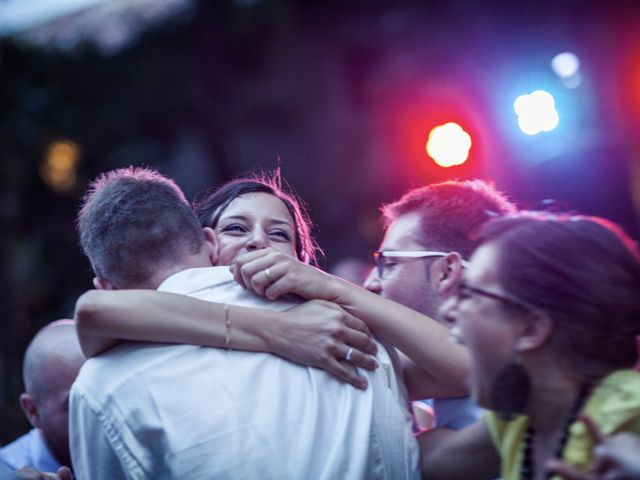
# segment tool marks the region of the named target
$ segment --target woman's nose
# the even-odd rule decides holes
[[[247,241],[246,246],[247,250],[251,251],[265,248],[269,245],[268,242],[268,238],[265,232],[260,229],[254,229]]]

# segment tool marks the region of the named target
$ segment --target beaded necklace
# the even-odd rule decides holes
[[[565,447],[569,437],[569,431],[571,426],[576,420],[589,395],[591,388],[590,384],[585,382],[582,385],[576,397],[563,427],[563,432],[554,454],[554,459],[562,459]],[[530,423],[526,431],[523,441],[523,457],[520,475],[521,480],[533,480],[535,472],[534,465],[535,429]],[[545,479],[549,480],[554,475],[550,472],[546,472]]]

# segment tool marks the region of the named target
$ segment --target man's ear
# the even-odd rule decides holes
[[[521,325],[519,332],[519,336],[515,346],[517,352],[521,353],[538,349],[549,341],[553,332],[553,321],[547,314],[536,311],[526,313],[520,321]]]
[[[463,270],[463,262],[462,258],[458,252],[450,252],[445,256],[432,263],[432,279],[434,280],[438,293],[441,298],[448,298],[459,282],[462,276]]]
[[[96,289],[103,290],[116,290],[116,287],[108,280],[102,277],[94,277],[93,282],[93,284]]]
[[[210,260],[212,265],[216,265],[218,261],[219,253],[219,244],[215,232],[212,228],[208,227],[203,227],[203,232],[205,240],[205,247],[208,251]]]
[[[28,393],[21,394],[19,399],[20,405],[23,411],[31,424],[35,428],[42,428],[42,423],[40,419],[37,404],[34,397]]]

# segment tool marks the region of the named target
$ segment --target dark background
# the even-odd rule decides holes
[[[319,242],[326,251],[325,269],[350,256],[366,262],[381,238],[377,208],[412,187],[449,178],[484,178],[492,181],[522,206],[533,207],[552,197],[559,205],[616,220],[638,239],[640,211],[640,13],[637,2],[549,1],[407,1],[183,0],[179,8],[151,20],[144,20],[145,4],[120,11],[95,8],[0,39],[0,176],[1,268],[0,445],[29,428],[16,401],[22,389],[20,369],[23,350],[37,329],[54,319],[72,316],[76,297],[91,286],[92,271],[78,248],[73,219],[88,181],[103,171],[126,165],[149,165],[176,179],[189,197],[245,171],[281,166],[283,175],[309,206]],[[471,134],[473,144],[467,164],[449,169],[437,167],[423,150],[430,128],[450,120],[457,121]],[[542,87],[554,95],[561,120],[556,131],[529,137],[519,131],[512,105],[516,96]],[[566,88],[549,67],[554,54],[570,50],[580,57],[582,83],[575,89]],[[57,177],[47,159],[52,144],[73,141],[79,159]]]

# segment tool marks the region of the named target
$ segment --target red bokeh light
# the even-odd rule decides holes
[[[463,86],[450,84],[424,87],[417,89],[406,89],[402,99],[398,99],[392,113],[394,120],[394,147],[412,184],[428,183],[451,178],[469,178],[482,176],[485,153],[485,143],[487,139],[486,128],[481,128],[482,108],[478,99],[473,97]],[[451,122],[460,125],[471,138],[472,144],[468,157],[463,164],[448,167],[438,166],[425,150],[429,134],[434,128]],[[485,120],[485,125],[492,123]]]
[[[634,131],[640,131],[640,45],[633,50],[629,56],[629,61],[628,84],[624,90],[629,93],[630,101],[630,112],[632,120],[634,124]],[[637,44],[640,44],[640,38],[639,40]]]

